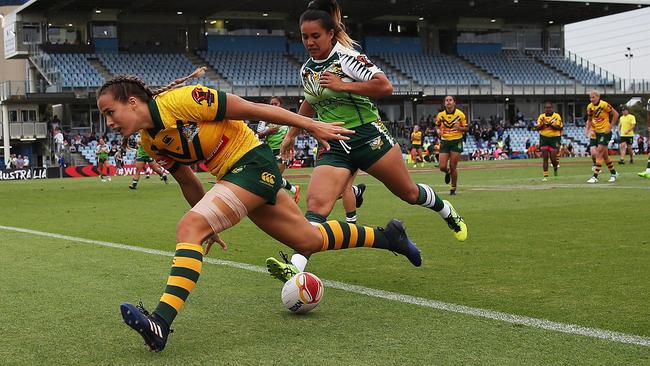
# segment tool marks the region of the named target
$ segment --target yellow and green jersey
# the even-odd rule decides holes
[[[422,131],[416,131],[418,132],[413,131],[411,135],[411,143],[414,145],[422,145],[422,138],[423,134]]]
[[[563,127],[563,123],[560,115],[554,112],[553,114],[549,116],[544,113],[540,114],[537,120],[537,128],[542,127],[539,131],[541,136],[550,137],[556,137],[561,136],[561,130]],[[555,126],[560,128],[560,130],[556,130],[551,127]]]
[[[380,120],[379,113],[376,107],[369,97],[345,92],[338,92],[321,86],[319,81],[322,73],[329,72],[339,77],[345,82],[362,82],[371,80],[375,74],[382,72],[380,68],[370,62],[365,55],[336,43],[328,57],[324,60],[315,60],[311,58],[303,65],[300,72],[306,101],[314,108],[320,121],[327,122],[344,122],[344,127],[349,129]]]
[[[457,130],[458,128],[467,126],[467,122],[466,117],[464,113],[458,109],[454,109],[454,111],[450,113],[445,110],[438,113],[436,117],[436,125],[441,131],[441,140],[455,140],[463,138],[463,132]]]
[[[635,116],[631,114],[627,114],[629,115],[623,115],[619,118],[620,130],[620,136],[623,137],[633,137],[634,135],[634,127],[636,124]],[[631,130],[630,132],[626,134],[627,130]]]
[[[150,156],[172,173],[179,164],[188,165],[203,161],[211,173],[219,180],[242,156],[260,144],[254,134],[243,121],[225,119],[226,103],[226,93],[199,85],[176,88],[159,95],[149,102],[150,111],[154,124],[153,128],[141,131],[141,145]]]
[[[610,115],[613,109],[610,104],[602,100],[601,99],[597,105],[590,103],[587,107],[587,115],[591,120],[592,125],[593,129],[596,133],[603,133],[611,130]]]

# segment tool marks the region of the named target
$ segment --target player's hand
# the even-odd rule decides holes
[[[327,140],[349,140],[348,134],[354,134],[354,131],[342,127],[343,122],[335,122],[327,123],[318,121],[314,121],[309,127],[309,132],[317,139],[319,143],[325,150],[329,150],[330,146]]]
[[[291,138],[286,135],[285,136],[281,144],[280,151],[280,155],[283,161],[289,161],[293,159],[294,155],[295,138]]]
[[[219,235],[215,233],[204,240],[202,244],[206,245],[205,246],[205,248],[204,252],[206,256],[209,252],[212,246],[215,242],[219,244],[225,252],[226,250],[227,252],[228,246]]]
[[[319,82],[321,86],[332,90],[337,92],[344,91],[345,84],[341,78],[330,72],[324,72],[320,77]]]

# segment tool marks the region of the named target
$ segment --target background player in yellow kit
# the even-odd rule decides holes
[[[620,144],[619,148],[620,152],[620,157],[619,164],[625,164],[625,156],[626,152],[629,153],[629,161],[632,165],[634,159],[633,158],[633,150],[632,148],[634,136],[634,129],[636,125],[636,120],[634,115],[629,113],[629,110],[627,106],[623,106],[622,111],[622,115],[619,120],[619,128]]]
[[[420,162],[423,166],[424,162],[422,153],[423,133],[420,129],[420,126],[416,124],[413,128],[413,132],[411,134],[411,155],[413,163],[413,168],[417,167],[417,163]]]
[[[617,123],[619,116],[618,112],[608,103],[600,98],[600,94],[595,90],[589,93],[591,103],[587,107],[587,115],[588,119],[587,124],[588,128],[596,133],[597,146],[596,155],[596,166],[594,170],[593,175],[586,183],[597,183],[599,174],[602,167],[603,162],[605,162],[611,174],[610,178],[607,182],[615,182],[618,176],[618,174],[614,168],[608,152],[608,145],[612,137],[612,126]]]
[[[458,176],[457,167],[463,148],[463,134],[468,131],[468,127],[466,117],[464,113],[456,108],[456,98],[450,95],[445,97],[444,102],[445,109],[437,114],[436,123],[441,140],[439,158],[440,163],[439,168],[445,175],[445,184],[451,183],[450,194],[455,196],[456,192]]]
[[[553,105],[550,101],[545,103],[544,108],[544,112],[538,117],[536,126],[535,127],[540,133],[540,150],[542,151],[543,163],[543,181],[547,181],[548,177],[548,168],[549,156],[554,170],[554,175],[557,176],[558,164],[558,151],[560,147],[561,139],[561,133],[563,128],[563,124],[561,116],[553,110]]]

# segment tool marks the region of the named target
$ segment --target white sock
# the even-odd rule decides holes
[[[295,185],[292,185],[291,189],[289,190],[293,193],[291,194],[295,194],[297,190]]]
[[[441,211],[438,212],[440,216],[444,219],[446,219],[451,214],[451,210],[449,206],[446,202],[443,201],[444,206]]]
[[[352,188],[353,194],[356,196],[358,196],[360,192],[359,193],[359,188],[355,185],[353,185]]]
[[[646,168],[646,173],[650,174],[650,168]]]
[[[304,256],[300,254],[296,253],[292,255],[291,260],[290,260],[293,265],[296,266],[299,271],[300,272],[304,272],[305,268],[307,264],[308,260],[305,256]]]

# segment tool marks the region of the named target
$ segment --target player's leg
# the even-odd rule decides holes
[[[143,170],[144,168],[145,162],[143,161],[137,160],[135,166],[135,172],[133,178],[132,176],[132,181],[130,185],[129,186],[130,189],[137,189],[137,187],[140,177],[142,168]]]
[[[608,182],[615,182],[618,176],[618,174],[614,167],[614,163],[610,158],[609,153],[608,144],[611,139],[611,133],[606,135],[604,140],[604,144],[599,145],[599,148],[601,148],[601,155],[611,175]]]
[[[356,224],[357,220],[356,207],[357,199],[354,192],[353,188],[353,184],[356,173],[351,176],[342,192],[342,202],[346,215],[346,223]]]
[[[621,141],[619,145],[619,153],[620,155],[619,164],[625,164],[625,154],[627,150],[627,144],[621,137]]]
[[[422,263],[418,248],[408,238],[402,224],[396,220],[391,220],[385,228],[374,228],[356,225],[340,221],[328,221],[316,224],[308,222],[299,209],[287,194],[283,191],[278,191],[275,205],[263,205],[249,212],[249,217],[258,227],[277,240],[298,252],[292,258],[291,263],[273,258],[267,259],[267,266],[272,276],[284,282],[290,278],[295,273],[304,271],[309,256],[321,251],[368,247],[387,250],[404,255],[413,265],[418,266]],[[296,256],[301,256],[302,260],[296,260]]]
[[[110,162],[108,158],[104,163],[105,165],[105,174],[108,181],[111,181],[112,179],[110,169]]]
[[[547,147],[545,146],[540,149],[542,149],[543,165],[543,180],[545,181],[547,180],[549,175],[548,170],[549,151]]]
[[[626,142],[626,144],[629,156],[629,160],[630,164],[632,164],[634,163],[634,159],[633,142],[633,138],[628,142]]]
[[[417,150],[417,154],[419,161],[421,164],[421,166],[424,166],[424,161],[422,148],[418,148]]]
[[[648,159],[645,171],[637,173],[640,177],[646,178],[650,179],[650,153],[648,156]]]
[[[458,172],[457,167],[461,157],[461,153],[454,151],[450,153],[450,167],[451,183],[450,194],[454,195],[456,194],[458,178]]]
[[[333,208],[336,201],[341,195],[348,182],[353,175],[351,169],[326,165],[320,165],[313,170],[309,184],[307,196],[307,212],[304,214],[308,221],[316,223],[321,223],[326,221]]]
[[[446,221],[456,239],[463,242],[467,237],[467,227],[462,217],[458,215],[451,204],[447,201],[443,201],[434,191],[431,187],[425,184],[415,184],[402,160],[399,144],[395,144],[391,149],[369,167],[365,170],[371,175],[383,183],[395,196],[412,205],[418,205],[426,207],[435,211]]]
[[[554,172],[554,176],[558,176],[557,175],[559,164],[559,157],[558,150],[556,149],[550,149],[549,153],[552,166],[553,166]]]
[[[451,176],[450,174],[448,165],[449,159],[450,154],[447,152],[441,152],[439,155],[439,168],[441,172],[445,173],[444,180],[447,185],[451,182]]]
[[[414,169],[417,165],[417,158],[416,156],[417,152],[415,148],[413,146],[410,150],[411,159],[413,163],[413,165]]]

